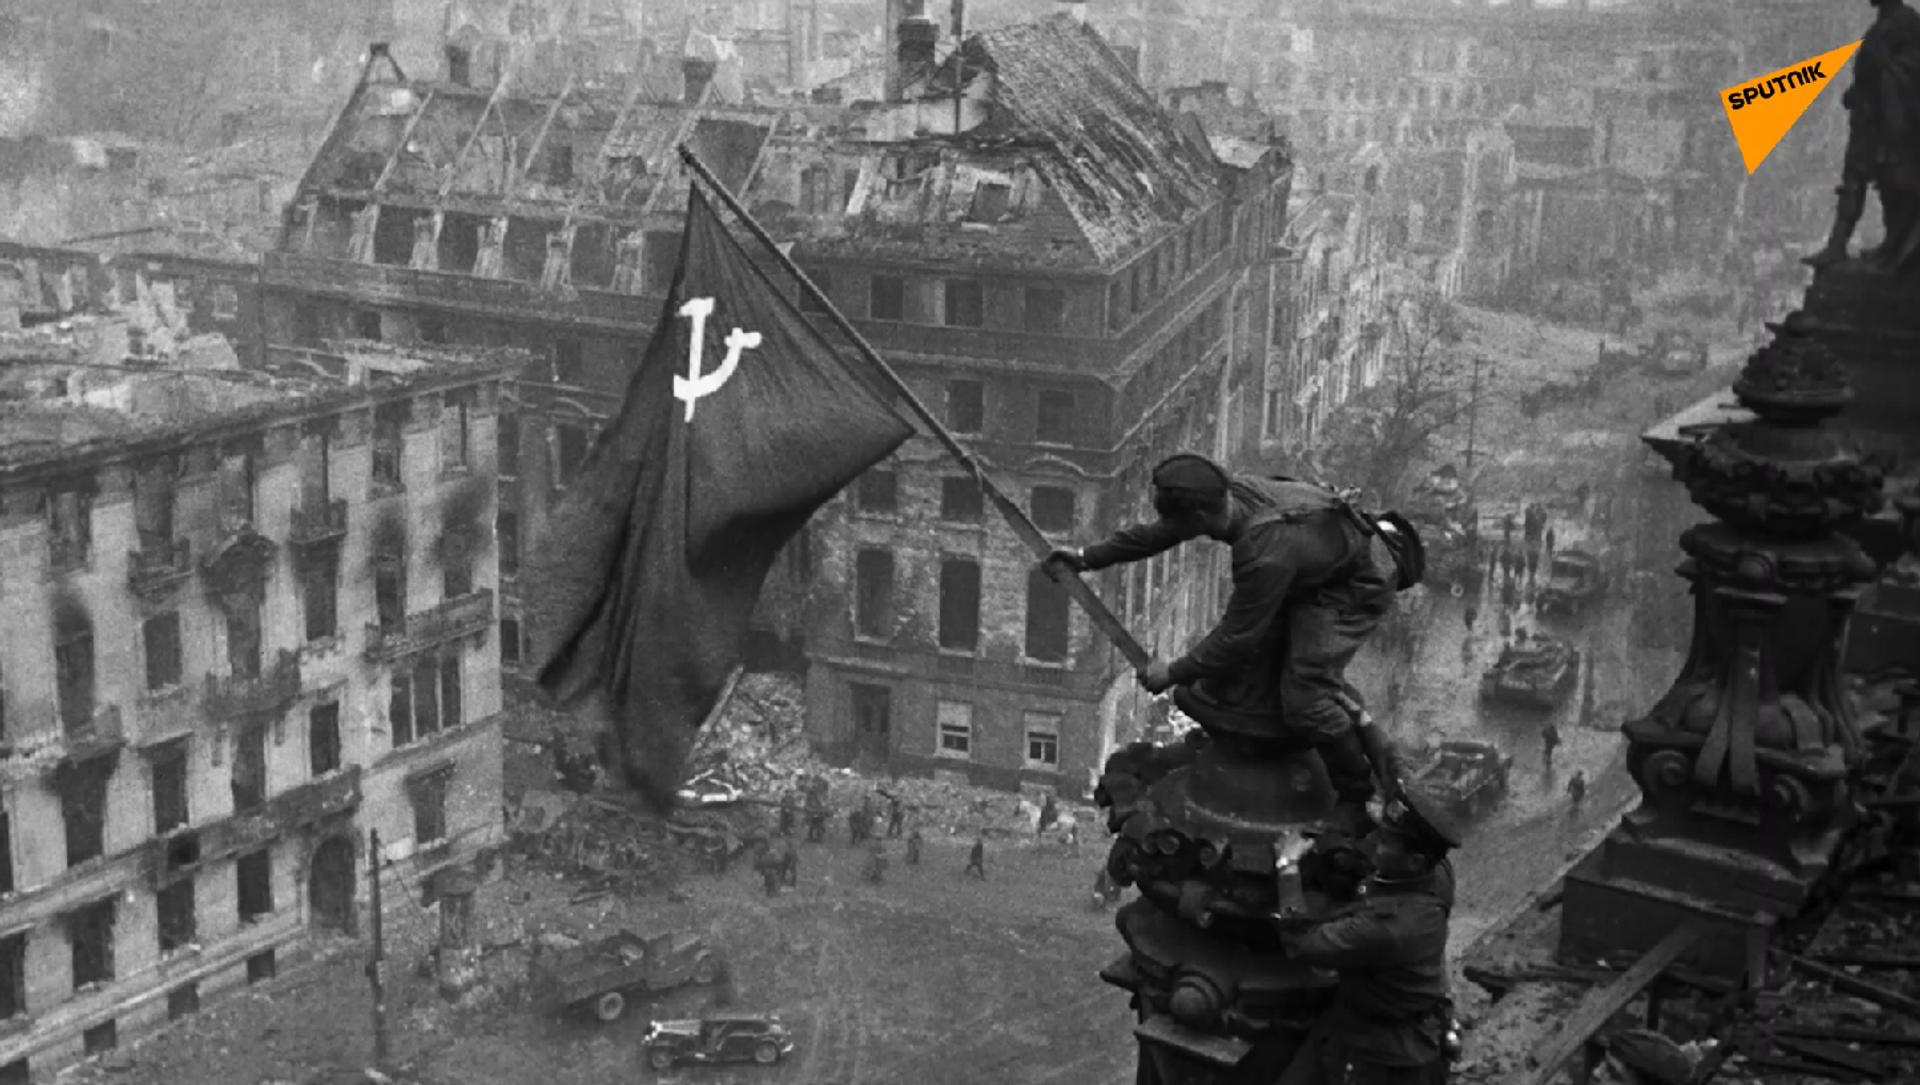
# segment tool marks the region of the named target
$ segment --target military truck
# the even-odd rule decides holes
[[[1481,692],[1482,700],[1539,709],[1550,709],[1564,701],[1577,681],[1580,659],[1579,652],[1570,645],[1550,637],[1537,636],[1505,648],[1496,662],[1482,677]]]
[[[1590,604],[1596,602],[1602,594],[1605,579],[1598,556],[1579,550],[1567,549],[1554,554],[1545,584],[1540,591],[1535,607],[1541,615],[1562,615],[1575,618]]]
[[[623,930],[607,937],[536,958],[534,982],[550,1002],[566,1010],[588,1010],[602,1022],[613,1022],[623,1015],[629,996],[666,991],[690,984],[708,985],[719,981],[725,967],[721,956],[698,935],[688,932],[660,932],[644,934]]]
[[[1482,817],[1503,801],[1507,794],[1513,757],[1484,742],[1452,740],[1442,743],[1433,759],[1422,768],[1415,778],[1425,787],[1449,803],[1455,816],[1465,820]]]

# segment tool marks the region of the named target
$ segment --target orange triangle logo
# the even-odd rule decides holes
[[[1819,94],[1833,81],[1861,43],[1857,41],[1788,67],[1722,90],[1721,101],[1750,175],[1764,160]]]

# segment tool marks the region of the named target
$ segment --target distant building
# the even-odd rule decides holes
[[[357,349],[327,373],[292,379],[245,372],[104,366],[36,346],[53,328],[0,334],[0,524],[0,604],[10,623],[0,652],[0,1081],[19,1083],[120,1043],[153,1023],[190,1014],[218,991],[271,977],[311,928],[355,928],[363,895],[368,829],[380,830],[394,894],[412,893],[425,876],[500,840],[500,673],[493,639],[496,566],[492,529],[495,418],[502,381],[519,359]]]
[[[289,207],[280,246],[263,258],[263,338],[270,367],[300,365],[310,354],[327,355],[336,340],[519,347],[535,358],[508,390],[499,423],[500,651],[511,668],[528,653],[517,576],[521,549],[537,536],[551,503],[563,493],[598,427],[616,406],[655,326],[678,252],[688,182],[674,145],[688,141],[730,186],[743,187],[754,175],[778,115],[726,104],[711,84],[712,64],[689,58],[667,93],[637,83],[627,94],[577,90],[570,96],[522,97],[513,91],[438,80],[408,80],[378,55],[354,89]]]
[[[1280,146],[1241,148],[1235,165],[1223,164],[1204,129],[1162,108],[1095,32],[1066,15],[971,34],[957,54],[937,59],[938,24],[915,4],[895,29],[897,97],[872,109],[844,112],[799,137],[779,132],[753,199],[775,236],[793,239],[793,256],[1051,540],[1083,543],[1147,511],[1147,475],[1161,457],[1187,449],[1231,460],[1264,399],[1264,324],[1250,310],[1269,304],[1252,268],[1269,260],[1282,227],[1291,166]],[[1001,786],[1034,786],[1080,795],[1107,752],[1145,722],[1132,674],[982,498],[981,487],[932,441],[915,438],[816,518],[807,540],[808,605],[789,633],[805,637],[810,737],[830,755]],[[1224,550],[1191,546],[1097,578],[1103,595],[1155,652],[1175,657],[1213,622],[1224,596]]]

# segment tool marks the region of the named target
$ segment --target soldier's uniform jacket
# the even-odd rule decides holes
[[[1370,543],[1326,488],[1297,480],[1235,476],[1230,479],[1232,593],[1221,621],[1202,641],[1168,666],[1176,685],[1209,679],[1214,700],[1249,710],[1279,712],[1281,667],[1249,664],[1281,660],[1286,645],[1286,604],[1316,597],[1323,589],[1345,581],[1372,558]],[[1158,520],[1122,529],[1081,551],[1089,570],[1151,558],[1193,538],[1175,525]]]
[[[1451,1005],[1445,958],[1453,884],[1450,864],[1444,863],[1428,877],[1404,884],[1368,883],[1367,895],[1329,920],[1303,932],[1283,937],[1290,957],[1303,963],[1338,972],[1335,1000],[1322,1022],[1329,1039],[1346,1047],[1356,1058],[1381,1066],[1414,1067],[1429,1065],[1442,1058]]]

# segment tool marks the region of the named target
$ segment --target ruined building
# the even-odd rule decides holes
[[[496,555],[491,541],[495,419],[500,387],[513,360],[381,353],[369,346],[328,374],[276,379],[255,373],[89,363],[59,349],[34,350],[36,330],[0,337],[12,347],[0,367],[0,602],[10,626],[0,645],[0,1023],[0,1082],[24,1082],[166,1019],[189,1014],[217,991],[271,977],[311,928],[354,928],[364,892],[368,829],[381,832],[389,895],[417,893],[427,875],[498,841],[500,677],[493,637]]]
[[[1222,163],[1202,128],[1163,109],[1094,31],[1067,14],[971,34],[958,51],[939,56],[939,26],[916,4],[896,29],[895,100],[842,118],[840,131],[798,141],[778,136],[756,198],[769,230],[794,242],[793,257],[1052,540],[1083,543],[1146,510],[1147,475],[1161,457],[1186,449],[1226,457],[1261,427],[1268,292],[1259,278],[1281,229],[1290,173],[1280,148],[1260,144],[1232,166]],[[912,771],[948,772],[1000,786],[1032,785],[1080,794],[1115,740],[1117,721],[1142,719],[1131,673],[985,502],[979,485],[931,440],[915,438],[815,518],[805,559],[814,578],[810,606],[795,625],[805,633],[809,727],[819,748]],[[1225,580],[1224,551],[1192,546],[1104,576],[1101,590],[1154,651],[1177,656],[1217,615]]]
[[[620,96],[574,89],[544,97],[516,97],[510,80],[485,89],[447,81],[407,80],[377,51],[299,187],[279,247],[262,260],[263,330],[270,365],[283,366],[328,353],[334,339],[521,347],[535,358],[508,390],[499,424],[501,653],[516,665],[526,649],[515,579],[519,555],[585,455],[593,433],[617,403],[654,327],[678,251],[686,181],[673,147],[682,139],[692,144],[730,187],[746,184],[773,123],[773,115],[730,107],[715,96],[711,64],[689,59],[670,98],[642,83]]]

